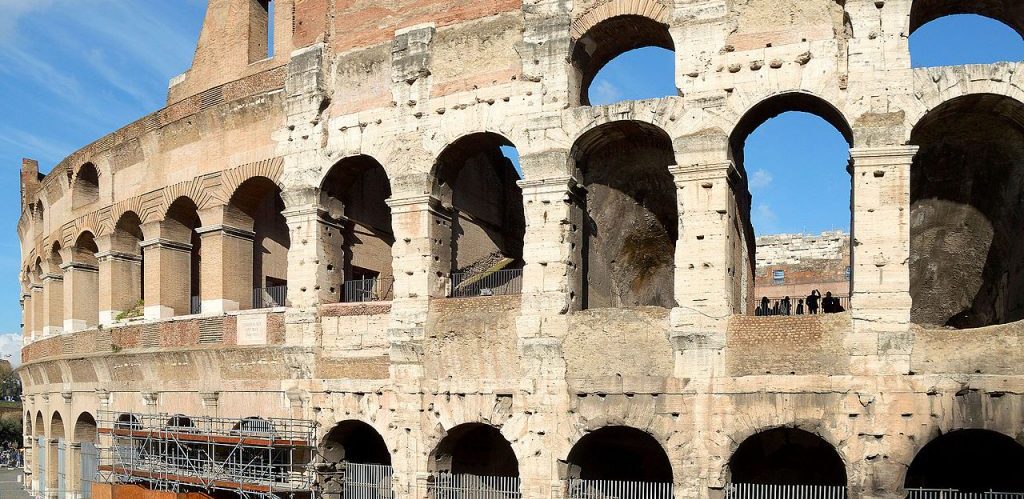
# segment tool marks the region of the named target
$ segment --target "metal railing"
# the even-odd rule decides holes
[[[726,499],[847,499],[847,488],[843,486],[805,485],[781,485],[765,484],[735,483],[726,485],[725,492]]]
[[[908,499],[1024,499],[1024,492],[998,492],[994,491],[980,492],[965,492],[955,489],[939,489],[917,488],[915,489],[908,489]]]
[[[262,288],[255,288],[253,291],[253,309],[273,308],[286,306],[287,292],[288,288],[285,284],[281,286],[274,286]]]
[[[190,300],[190,314],[192,315],[201,314],[201,296],[192,296]]]
[[[673,499],[673,484],[664,482],[651,482],[629,481],[569,479],[567,499]]]
[[[353,280],[344,282],[342,288],[342,301],[348,303],[372,302],[381,301],[390,301],[393,297],[393,289],[394,279],[390,277],[384,278],[372,278]]]
[[[802,315],[811,315],[811,311],[805,299],[802,297],[790,297],[788,308],[784,302],[784,298],[769,298],[766,307],[762,299],[756,299],[755,304],[754,315],[759,316]],[[832,297],[840,308],[826,312],[823,306],[824,296],[818,303],[816,314],[833,313],[838,313],[850,310],[850,298],[843,296],[836,296]],[[797,313],[801,311],[799,304],[799,299],[804,299],[805,301],[802,308],[802,313]]]
[[[362,464],[342,462],[337,464],[336,470],[327,472],[318,471],[318,478],[322,489],[320,496],[324,499],[389,499],[394,497],[392,483],[393,469],[390,465],[372,464]]]
[[[487,296],[521,294],[523,269],[503,269],[498,271],[478,273],[460,272],[452,273],[450,277],[450,288],[449,297],[464,297]]]
[[[522,495],[520,491],[520,477],[483,476],[464,474],[458,474],[440,473],[433,476],[433,481],[428,485],[429,494],[432,499],[521,499]]]

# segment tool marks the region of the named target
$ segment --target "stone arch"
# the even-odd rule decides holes
[[[970,94],[951,99],[930,110],[912,129],[910,143],[920,147],[911,167],[911,254],[910,263],[912,307],[911,314],[913,322],[966,328],[1011,322],[1024,318],[1024,276],[1019,269],[1024,259],[1024,244],[1018,241],[1018,228],[1024,221],[1024,104],[1010,97],[994,94]]]
[[[637,48],[653,46],[675,51],[675,44],[669,31],[670,9],[656,0],[613,0],[592,9],[575,20],[571,27],[572,45],[570,52],[570,102],[580,105],[589,105],[588,89],[597,73],[609,62],[619,55]]]
[[[566,459],[567,468],[566,477],[588,480],[606,480],[640,482],[673,483],[673,468],[667,453],[657,438],[645,431],[633,427],[609,425],[586,433],[574,443]]]
[[[67,333],[91,328],[99,325],[99,262],[97,256],[99,250],[94,232],[90,230],[84,230],[76,237],[72,246],[67,249],[68,257],[64,263],[66,269],[64,275],[64,292],[70,295],[65,307],[64,314],[65,321],[64,328]]]
[[[145,297],[145,263],[142,246],[145,238],[142,228],[143,223],[139,215],[134,211],[129,210],[122,213],[116,221],[109,237],[109,247],[106,255],[110,281],[102,283],[109,289],[109,293],[104,293],[108,301],[101,306],[101,314],[105,311],[113,316],[112,319],[125,318],[141,315]]]
[[[520,178],[513,164],[503,154],[501,147],[516,147],[505,136],[491,132],[476,132],[459,138],[446,147],[438,156],[432,168],[432,191],[451,215],[450,266],[452,272],[477,274],[494,270],[522,268],[523,244],[525,233],[525,217],[521,190],[517,182]]]
[[[1002,22],[1013,29],[1024,38],[1024,4],[1016,0],[913,0],[911,7],[909,18],[908,36],[922,26],[941,17],[958,14],[976,14]]]
[[[428,470],[435,473],[441,472],[482,476],[492,476],[515,477],[519,476],[519,460],[511,444],[502,434],[499,428],[490,424],[478,423],[464,423],[448,429],[429,454]]]
[[[727,463],[730,482],[779,485],[812,485],[845,486],[848,478],[846,462],[840,452],[829,440],[818,434],[793,426],[781,426],[762,430],[739,440]]]
[[[90,412],[82,412],[76,420],[74,428],[73,440],[78,443],[83,443],[94,444],[98,443],[97,422]]]
[[[252,243],[245,243],[240,234],[230,238],[224,237],[222,245],[232,244],[238,250],[231,253],[239,256],[238,260],[224,261],[223,265],[237,265],[237,272],[225,272],[225,274],[242,276],[238,282],[225,282],[224,296],[235,296],[240,308],[265,308],[285,305],[283,289],[287,286],[287,253],[290,246],[290,231],[283,213],[285,208],[280,186],[273,178],[264,176],[253,176],[240,183],[231,195],[223,213],[223,225],[251,232]],[[241,282],[246,274],[251,276],[248,283]]]
[[[586,197],[580,200],[584,210],[582,256],[585,287],[580,301],[583,308],[654,305],[669,308],[674,307],[674,258],[679,216],[675,182],[669,168],[675,165],[675,154],[671,139],[663,129],[642,121],[622,120],[607,123],[591,128],[577,139],[571,149],[571,159],[578,177],[586,190]]]
[[[391,466],[391,453],[380,432],[368,423],[358,420],[345,420],[337,423],[323,436],[317,449],[323,460],[316,465],[319,484],[326,499],[341,499],[345,497],[344,492],[345,468],[347,464]]]
[[[37,410],[34,427],[35,428],[34,433],[35,436],[44,436],[46,433],[46,427],[45,425],[42,410],[38,411]]]
[[[24,417],[24,422],[23,431],[24,435],[29,436],[33,436],[33,421],[31,411],[26,411]]]
[[[63,439],[65,436],[65,424],[61,415],[60,412],[55,410],[51,415],[49,427],[49,439]]]
[[[906,470],[903,484],[905,488],[932,488],[955,489],[965,492],[1024,492],[1024,476],[1018,471],[1024,468],[1024,448],[1019,441],[997,431],[981,429],[957,429],[928,440],[917,452]]]
[[[198,312],[193,302],[199,299],[202,283],[202,240],[197,229],[202,226],[197,204],[190,197],[182,196],[173,200],[168,206],[161,220],[158,224],[156,238],[159,244],[148,245],[144,248],[143,257],[150,251],[160,251],[159,268],[150,269],[150,288],[158,290],[157,296],[149,296],[156,300],[160,307],[167,307],[169,315],[186,315]],[[161,279],[167,275],[188,276],[188,279]]]
[[[391,209],[387,202],[391,197],[391,181],[383,165],[373,157],[361,154],[343,158],[333,165],[321,179],[319,204],[328,220],[321,229],[321,235],[324,239],[324,258],[328,275],[328,292],[334,300],[347,301],[386,300],[391,298],[392,266],[392,247],[395,241],[392,223]]]
[[[988,78],[980,79],[975,77],[962,67],[939,67],[915,69],[914,74],[915,81],[914,88],[918,90],[916,98],[905,106],[904,133],[904,143],[911,144],[913,131],[926,116],[946,104],[964,97],[991,95],[1005,97],[1024,104],[1024,89],[1005,83],[1024,69],[1024,63],[1010,64],[998,63],[986,66]]]
[[[80,166],[75,174],[72,184],[72,209],[78,209],[93,203],[99,199],[99,172],[93,163],[88,162]]]

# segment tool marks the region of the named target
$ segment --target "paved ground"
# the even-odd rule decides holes
[[[6,468],[0,468],[0,499],[26,499],[31,497],[22,489],[22,483],[18,481],[22,473],[20,469],[10,470]]]

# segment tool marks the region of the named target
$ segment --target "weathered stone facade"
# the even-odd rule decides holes
[[[1013,200],[1006,213],[1020,215],[1017,180],[979,209],[931,184],[935,176],[996,159],[1000,167],[1020,166],[1024,119],[1024,67],[1019,63],[910,69],[908,35],[925,22],[950,13],[978,12],[1020,28],[1024,15],[1017,0],[551,0],[397,1],[277,0],[274,57],[262,59],[259,0],[212,0],[192,68],[172,82],[167,107],[82,148],[42,177],[31,160],[22,169],[23,210],[18,229],[22,245],[26,438],[86,435],[97,410],[243,417],[294,417],[316,420],[322,437],[341,422],[360,421],[384,438],[392,461],[396,498],[423,497],[430,474],[451,466],[445,440],[475,422],[498,429],[514,452],[524,498],[565,498],[565,478],[593,473],[574,446],[607,428],[629,427],[658,442],[669,464],[676,498],[720,498],[725,485],[757,475],[737,455],[747,438],[780,426],[804,430],[833,447],[852,497],[903,497],[904,486],[924,484],[908,468],[925,445],[951,430],[984,429],[1024,442],[1024,369],[1020,365],[1019,322],[1024,293],[1016,293],[1021,254],[1005,232],[995,201]],[[814,112],[836,126],[852,146],[852,312],[823,319],[745,317],[754,279],[753,237],[742,149],[746,136],[771,116],[790,110]],[[603,64],[627,49],[647,45],[675,48],[677,97],[587,106],[586,87]],[[522,268],[520,295],[448,299],[449,275],[484,259]],[[395,279],[388,302],[342,304],[345,282],[364,276]],[[287,306],[260,310],[253,289],[267,289],[287,284]],[[493,150],[512,143],[519,151],[523,176],[517,183]],[[960,331],[911,324],[912,312],[939,324],[968,310]],[[608,168],[638,158],[629,178],[656,192],[638,193]],[[964,267],[989,245],[1010,267]],[[964,282],[979,290],[947,303],[932,289]],[[946,126],[971,113],[963,134],[944,151]],[[30,477],[36,491],[53,493],[55,477]],[[989,232],[969,232],[974,221],[988,221]],[[940,234],[965,234],[966,247]]]

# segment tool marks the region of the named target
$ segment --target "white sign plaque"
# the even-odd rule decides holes
[[[267,344],[267,318],[266,314],[245,314],[237,316],[237,345],[263,345]]]

